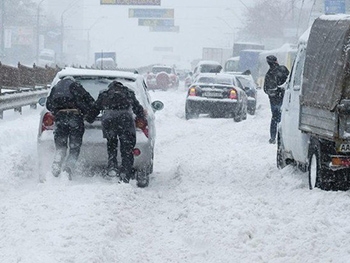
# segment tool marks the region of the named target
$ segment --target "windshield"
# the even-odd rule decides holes
[[[156,74],[161,72],[165,72],[169,74],[171,74],[171,68],[165,67],[155,67],[152,69],[152,73]]]
[[[205,73],[218,73],[220,72],[222,67],[219,65],[201,65],[201,67],[200,72]]]
[[[91,96],[96,100],[101,90],[107,89],[108,85],[114,80],[117,80],[121,82],[125,85],[134,90],[136,95],[138,95],[137,92],[136,88],[134,88],[135,82],[130,80],[121,79],[113,77],[74,77],[76,81],[80,83]]]
[[[200,77],[198,80],[199,83],[217,84],[233,85],[232,84],[232,79],[228,78],[220,77]]]
[[[244,87],[248,87],[251,88],[255,86],[254,82],[251,80],[244,77],[239,76],[237,77]]]

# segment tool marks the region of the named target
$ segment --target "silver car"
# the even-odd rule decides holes
[[[73,76],[96,100],[100,91],[107,88],[108,84],[114,80],[117,80],[134,91],[137,98],[147,112],[148,127],[136,128],[136,145],[134,149],[134,169],[136,179],[141,178],[147,178],[148,185],[149,176],[153,171],[153,163],[155,139],[156,135],[155,128],[155,117],[154,112],[163,108],[163,103],[159,101],[152,102],[142,75],[126,72],[107,70],[101,70],[66,68],[58,72],[51,85],[52,88],[58,81],[66,76]],[[100,118],[100,114],[92,124],[85,122],[85,131],[77,168],[94,167],[104,167],[107,163],[107,151],[106,140],[102,135],[102,128]],[[51,174],[51,166],[55,149],[53,131],[55,123],[52,114],[46,109],[45,104],[46,98],[42,98],[38,103],[44,107],[40,115],[40,119],[38,135],[38,159],[39,177],[40,181],[44,181],[47,174]],[[119,162],[121,161],[119,153]]]

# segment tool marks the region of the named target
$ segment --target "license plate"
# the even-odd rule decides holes
[[[207,97],[222,98],[222,94],[221,93],[213,92],[205,92],[204,91],[203,96]]]
[[[339,151],[342,152],[350,152],[350,144],[341,144],[339,147]]]

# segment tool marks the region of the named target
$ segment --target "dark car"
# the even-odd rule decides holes
[[[254,115],[256,110],[257,100],[257,86],[252,76],[248,74],[249,75],[244,74],[234,73],[235,77],[236,76],[243,86],[243,88],[248,97],[248,109],[247,107],[248,112],[250,115]]]
[[[247,103],[248,99],[246,94],[242,88],[238,87],[237,83],[240,83],[233,75],[217,73],[202,73],[196,77],[193,84],[189,87],[186,99],[185,114],[186,119],[196,118],[201,114],[208,114],[212,117],[233,117],[234,121],[238,122],[247,118]]]

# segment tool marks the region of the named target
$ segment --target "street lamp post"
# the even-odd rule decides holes
[[[67,7],[61,14],[61,36],[60,51],[61,63],[65,62],[64,61],[64,14],[68,11],[69,11],[72,6],[80,0],[76,0]]]
[[[45,1],[46,0],[42,0],[38,3],[37,10],[37,17],[36,26],[37,30],[36,35],[36,62],[38,65],[39,57],[39,45],[40,29],[40,7],[43,1]]]
[[[233,41],[232,46],[234,45],[235,39],[235,28],[234,28],[224,19],[220,17],[217,17],[217,18],[225,23],[232,31],[233,38],[232,41]]]
[[[5,54],[5,32],[4,28],[5,24],[5,13],[6,15],[5,8],[5,0],[2,0],[1,3],[1,49],[0,53],[1,52],[0,56],[3,57]]]

